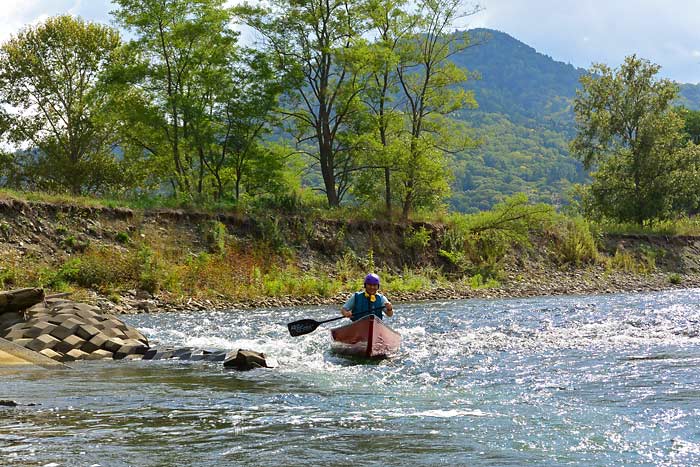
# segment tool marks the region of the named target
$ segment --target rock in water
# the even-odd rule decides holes
[[[233,352],[229,353],[223,363],[224,368],[229,368],[236,369],[240,371],[246,371],[258,368],[273,368],[277,366],[277,363],[272,359],[267,358],[265,354],[263,353],[247,350],[239,349],[233,356]]]

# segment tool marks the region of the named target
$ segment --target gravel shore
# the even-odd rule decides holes
[[[522,273],[509,273],[497,287],[473,288],[459,284],[443,285],[417,292],[400,292],[383,291],[394,303],[434,300],[483,299],[495,299],[566,295],[588,295],[643,292],[695,288],[700,287],[700,274],[677,275],[680,280],[671,281],[671,276],[667,271],[647,274],[635,274],[627,272],[609,272],[602,268],[591,268],[568,271],[545,271]],[[310,296],[306,297],[262,297],[255,299],[236,301],[219,301],[191,299],[184,302],[173,302],[158,296],[147,296],[134,292],[124,295],[119,305],[102,298],[97,298],[97,305],[114,313],[125,314],[147,312],[191,311],[216,309],[229,310],[302,306],[342,306],[350,291],[333,297]]]

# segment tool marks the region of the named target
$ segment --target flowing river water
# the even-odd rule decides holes
[[[122,361],[73,363],[70,371],[0,368],[0,398],[21,402],[19,407],[0,408],[0,466],[270,466],[329,465],[402,466],[569,465],[592,466],[625,465],[700,465],[700,289],[655,293],[498,300],[439,301],[396,304],[396,315],[387,322],[404,336],[401,353],[389,360],[372,363],[352,361],[328,352],[330,322],[309,335],[290,338],[285,323],[302,318],[324,319],[338,315],[336,308],[322,307],[134,315],[122,318],[143,331],[156,346],[226,349],[247,348],[265,352],[278,360],[279,368],[239,372],[224,369],[221,364],[196,361]]]

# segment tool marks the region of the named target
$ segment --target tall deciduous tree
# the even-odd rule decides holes
[[[362,59],[364,24],[360,6],[362,0],[270,0],[268,9],[250,7],[245,11],[249,24],[263,35],[266,47],[277,60],[277,65],[295,79],[295,90],[287,95],[288,99],[282,112],[292,123],[299,148],[318,162],[328,203],[331,207],[338,206],[348,189],[354,165],[347,142],[343,135],[358,110],[358,95],[364,88],[366,75],[359,71],[365,66]]]
[[[618,221],[632,221],[641,224],[671,216],[675,212],[674,199],[687,198],[682,192],[688,188],[687,183],[677,183],[683,178],[686,164],[680,150],[684,144],[682,134],[683,120],[670,106],[679,88],[669,80],[656,78],[659,66],[631,55],[618,70],[601,64],[594,65],[588,74],[581,78],[582,89],[578,92],[574,105],[578,133],[571,145],[571,152],[582,160],[587,168],[596,167],[591,188],[592,204],[597,212]]]
[[[213,126],[216,96],[225,93],[230,80],[227,75],[236,52],[237,33],[230,26],[232,15],[229,9],[224,8],[224,0],[115,0],[118,7],[113,13],[119,23],[136,36],[129,46],[135,60],[124,65],[127,70],[120,74],[138,87],[138,98],[131,94],[130,105],[139,102],[140,106],[132,107],[128,119],[134,123],[127,126],[131,141],[158,160],[169,172],[174,190],[187,196],[202,192],[206,171],[204,158],[210,155],[212,138],[216,138]]]
[[[470,46],[469,35],[465,32],[452,32],[456,21],[477,11],[478,7],[465,11],[462,0],[420,0],[417,4],[418,20],[410,35],[399,43],[399,60],[397,67],[407,131],[403,156],[400,162],[400,195],[402,203],[402,217],[406,218],[413,209],[423,206],[428,207],[445,198],[449,190],[445,156],[451,153],[468,148],[475,143],[469,136],[470,132],[466,126],[449,119],[449,115],[461,109],[477,106],[472,92],[458,86],[469,78],[468,71],[455,65],[449,57]]]
[[[66,190],[76,194],[105,191],[120,184],[119,170],[111,150],[114,143],[115,132],[104,117],[108,94],[98,83],[100,73],[112,59],[121,42],[118,32],[106,26],[88,22],[69,16],[57,16],[49,19],[37,26],[27,28],[0,47],[0,100],[10,105],[4,114],[3,135],[8,141],[26,149],[22,163],[31,187]]]
[[[396,70],[399,63],[399,51],[401,41],[406,40],[414,28],[418,18],[407,11],[408,0],[369,0],[366,6],[368,21],[371,33],[375,36],[371,49],[372,63],[368,85],[362,99],[369,110],[370,118],[369,132],[372,136],[367,143],[368,164],[379,167],[383,173],[384,201],[386,211],[390,215],[393,207],[392,192],[392,173],[397,167],[397,162],[402,149],[400,136],[403,131],[403,115],[400,109],[400,102],[396,97],[399,92],[399,82]],[[371,175],[360,178],[357,191],[374,192],[379,185]]]

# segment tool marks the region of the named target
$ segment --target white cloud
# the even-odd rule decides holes
[[[662,66],[661,74],[682,82],[700,82],[700,67],[688,59],[688,51],[699,43],[700,20],[698,0],[673,0],[664,2],[653,0],[484,0],[485,11],[475,17],[473,23],[503,31],[530,45],[540,52],[562,61],[586,68],[593,63],[601,62],[613,66],[619,66],[627,55],[634,53]]]

